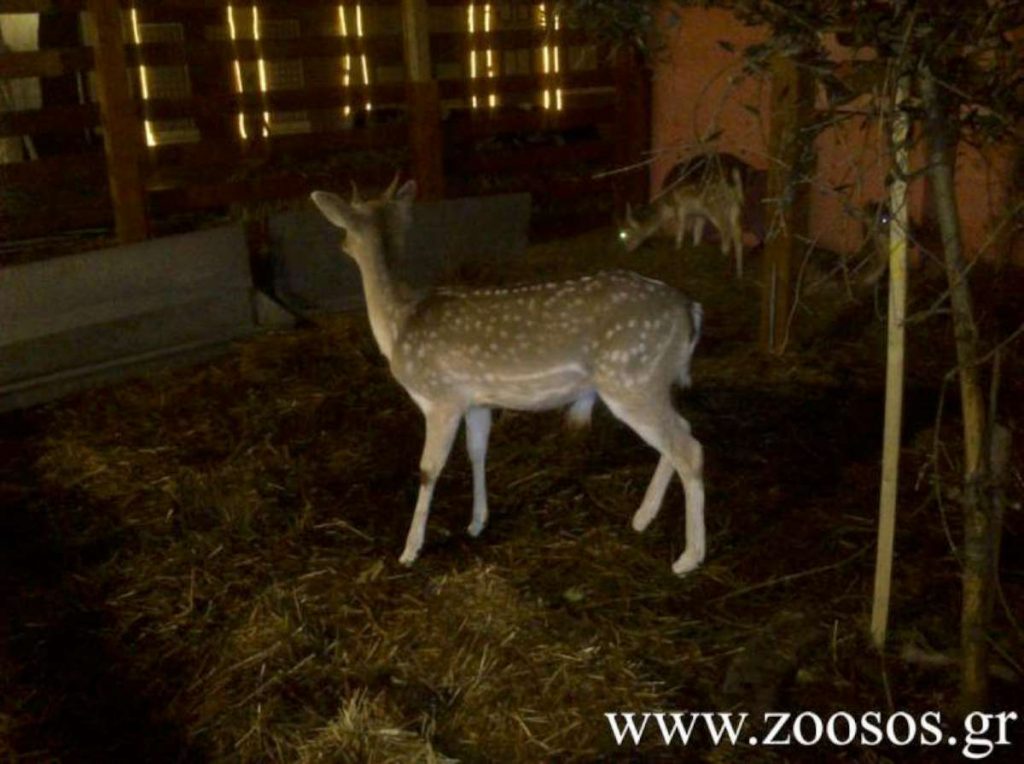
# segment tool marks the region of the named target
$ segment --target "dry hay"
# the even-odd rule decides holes
[[[536,469],[567,446],[555,419],[529,455],[503,453],[502,440],[538,430],[531,417],[513,416],[497,425],[492,473],[525,514],[537,503],[562,511],[563,494],[581,532],[565,528],[565,515],[525,518],[527,533],[495,541],[494,533],[454,551],[444,505],[468,511],[465,495],[440,497],[423,562],[409,572],[395,563],[415,486],[419,419],[376,356],[359,318],[338,320],[333,328],[259,339],[241,348],[240,356],[182,374],[167,374],[86,396],[56,412],[39,464],[48,492],[76,498],[62,522],[110,553],[80,584],[113,615],[111,641],[132,646],[131,671],[168,702],[166,716],[186,728],[190,743],[213,757],[237,756],[243,760],[356,761],[535,760],[552,756],[588,757],[607,749],[603,710],[665,705],[680,689],[666,686],[659,668],[689,657],[674,638],[693,626],[685,617],[651,607],[643,580],[670,582],[667,548],[655,560],[624,528],[641,477],[627,466],[621,474],[589,474],[585,491],[616,507],[622,527],[587,527],[580,486],[551,491],[566,475]],[[442,495],[469,476],[455,457]],[[557,582],[557,590],[538,591],[538,582]],[[671,601],[670,588],[653,600]]]
[[[724,710],[782,702],[780,687],[789,686],[787,703],[819,710],[882,707],[886,690],[874,662],[861,658],[870,581],[876,451],[870,445],[858,460],[842,457],[851,441],[876,442],[859,409],[848,411],[837,440],[822,440],[823,417],[837,415],[838,366],[792,356],[773,360],[729,345],[746,331],[714,326],[695,373],[696,431],[716,433],[708,454],[711,557],[698,574],[679,581],[668,570],[682,543],[682,492],[674,485],[661,518],[641,537],[627,525],[655,464],[654,454],[608,415],[598,412],[592,432],[576,437],[562,432],[559,415],[506,414],[496,420],[489,462],[493,520],[480,540],[465,537],[471,502],[468,460],[456,449],[438,488],[424,554],[411,571],[396,563],[416,493],[422,418],[388,374],[360,315],[252,341],[223,361],[86,394],[51,411],[37,465],[47,520],[66,543],[67,587],[104,616],[101,638],[120,659],[112,671],[145,690],[162,721],[179,729],[192,756],[217,760],[387,762],[592,760],[617,755],[603,713],[618,710]],[[918,594],[924,610],[941,580],[956,581],[954,569],[906,579],[930,581]],[[750,760],[757,750],[703,749],[713,760]],[[750,666],[775,678],[752,680],[743,673]]]

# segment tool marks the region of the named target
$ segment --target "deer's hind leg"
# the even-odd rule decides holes
[[[473,483],[473,502],[472,519],[467,532],[475,538],[482,532],[487,523],[488,515],[485,469],[487,447],[492,418],[490,408],[470,408],[465,415],[467,451],[472,465]]]
[[[609,394],[602,391],[602,398],[615,416],[627,424],[646,442],[660,452],[661,458],[640,506],[633,518],[633,527],[641,531],[656,517],[662,504],[674,468],[682,480],[686,499],[686,537],[684,550],[672,567],[674,574],[683,575],[695,569],[704,559],[706,546],[704,516],[704,490],[702,474],[702,445],[691,435],[689,423],[675,412],[667,394],[656,400],[645,399],[635,394]]]

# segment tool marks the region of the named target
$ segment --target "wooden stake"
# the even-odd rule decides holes
[[[118,0],[88,0],[88,16],[95,30],[95,45],[94,49],[96,88],[102,119],[109,184],[118,239],[125,243],[146,239],[148,232],[148,224],[145,206],[145,191],[142,177],[143,139],[143,126],[129,88],[129,71],[124,46],[122,14]]]
[[[890,186],[889,263],[889,282],[886,391],[882,469],[879,508],[879,522],[871,629],[872,640],[877,649],[883,649],[886,641],[891,585],[901,437],[905,358],[905,325],[907,290],[907,239],[908,223],[907,196],[908,156],[907,142],[909,119],[903,107],[909,95],[911,77],[904,75],[899,78],[894,98],[892,122],[892,138],[895,172]]]

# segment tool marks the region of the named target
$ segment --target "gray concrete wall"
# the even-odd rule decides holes
[[[393,275],[415,288],[439,284],[459,267],[491,266],[523,255],[526,250],[530,209],[529,194],[510,194],[415,203],[412,208],[413,219],[402,251],[393,254],[391,265]],[[275,262],[275,289],[285,302],[301,310],[343,310],[363,305],[362,290],[357,267],[339,248],[343,235],[323,218],[310,203],[303,208],[272,215],[270,221],[271,246]]]
[[[235,226],[202,231],[0,269],[0,410],[41,402],[88,385],[121,377],[137,366],[151,367],[159,360],[184,355],[205,355],[209,349],[256,331],[254,296],[242,228]]]

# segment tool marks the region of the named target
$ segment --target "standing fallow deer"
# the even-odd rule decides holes
[[[633,251],[651,236],[660,234],[674,237],[676,249],[682,248],[688,222],[692,220],[694,227],[693,244],[700,245],[707,220],[719,231],[722,254],[728,256],[730,249],[734,252],[738,277],[743,275],[743,250],[741,218],[743,213],[744,197],[742,177],[738,169],[732,168],[731,179],[718,174],[692,182],[681,183],[673,187],[652,203],[648,217],[642,222],[637,221],[628,205],[626,212],[626,225],[620,230],[619,237],[628,251]]]
[[[686,498],[686,547],[671,568],[679,576],[694,570],[705,556],[704,497],[701,444],[691,435],[689,424],[672,408],[671,385],[689,385],[690,362],[701,331],[702,307],[665,284],[629,272],[611,271],[572,280],[506,288],[438,289],[415,297],[404,292],[390,274],[383,255],[397,225],[407,225],[416,183],[409,181],[396,191],[397,178],[379,200],[347,202],[330,192],[314,191],[312,201],[332,224],[345,231],[344,248],[361,270],[371,331],[393,374],[423,412],[426,422],[419,493],[400,563],[412,565],[421,551],[435,482],[445,464],[460,423],[464,418],[473,478],[473,506],[469,534],[479,536],[489,518],[485,485],[485,462],[492,409],[545,410],[569,405],[569,419],[576,424],[588,423],[596,397],[660,453],[659,463],[631,525],[642,532],[657,515],[674,471],[681,476]]]

